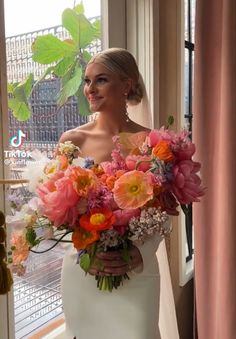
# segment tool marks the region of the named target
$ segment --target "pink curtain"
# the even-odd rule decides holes
[[[201,173],[203,182],[206,189],[206,194],[201,203],[194,205],[195,262],[196,310],[198,339],[236,339],[236,333],[236,0],[197,0],[196,19],[195,61],[194,90],[194,108],[193,137],[198,149],[196,158],[203,163]]]

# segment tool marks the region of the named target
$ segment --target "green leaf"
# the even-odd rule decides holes
[[[82,0],[79,4],[74,7],[74,11],[78,14],[84,14],[84,8]]]
[[[16,119],[20,121],[24,121],[28,120],[31,116],[32,113],[27,103],[17,100],[19,99],[13,98],[8,100],[8,105],[9,107],[12,111],[13,115]]]
[[[96,19],[92,24],[94,28],[94,37],[100,39],[101,37],[101,21],[100,19]]]
[[[79,114],[82,116],[87,116],[91,114],[92,114],[89,108],[89,105],[87,100],[83,93],[83,85],[80,85],[78,92],[76,94],[78,98],[78,102]]]
[[[92,41],[98,37],[98,32],[96,28],[84,15],[80,14],[79,17],[79,48],[84,48],[88,46]]]
[[[70,97],[74,95],[75,95],[78,90],[82,80],[81,78],[82,74],[82,69],[80,65],[76,65],[74,72],[71,78],[65,83],[60,92],[57,101],[60,106],[64,105],[68,99]]]
[[[70,56],[75,54],[76,50],[74,45],[69,42],[63,41],[62,41],[56,37],[51,34],[46,35],[37,37],[32,45],[32,49],[33,55],[32,57],[34,61],[39,63],[42,64],[49,64],[53,62],[57,61],[67,56]]]
[[[80,266],[85,272],[89,272],[88,271],[90,267],[90,257],[88,253],[83,254],[80,258]]]
[[[7,87],[8,94],[13,94],[13,92],[15,88],[18,84],[19,83],[9,83],[8,82]]]
[[[174,118],[171,114],[169,117],[168,115],[167,122],[167,128],[168,128],[174,124]]]
[[[79,17],[74,10],[67,8],[69,9],[65,9],[62,14],[62,23],[63,27],[65,27],[71,35],[77,46],[79,42]]]
[[[127,262],[131,261],[130,260],[130,256],[127,248],[123,248],[121,251],[121,255],[123,259]]]
[[[46,79],[46,76],[51,74],[54,70],[54,66],[49,66],[45,71],[39,78],[35,83],[34,86],[35,89],[36,85],[38,85],[39,81],[40,83],[45,77]]]
[[[63,77],[69,70],[74,62],[75,62],[74,57],[65,57],[59,62],[58,63],[58,64],[53,67],[55,75],[60,76],[58,77]]]
[[[88,51],[84,50],[82,54],[82,56],[85,62],[88,63],[92,57],[92,56]]]
[[[16,86],[15,87],[12,93],[17,100],[20,101],[27,103],[27,101],[30,96],[32,91],[33,83],[34,79],[33,78],[33,74],[30,74],[26,79],[21,82]]]

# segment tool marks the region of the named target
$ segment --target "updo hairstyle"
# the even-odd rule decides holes
[[[127,96],[127,100],[130,105],[136,105],[141,102],[144,94],[141,77],[138,68],[136,61],[132,54],[125,49],[119,48],[109,48],[99,53],[92,57],[88,64],[96,62],[103,65],[112,72],[120,75],[121,80],[130,79],[132,80],[132,86]]]

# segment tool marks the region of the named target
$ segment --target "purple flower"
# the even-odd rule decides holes
[[[88,157],[87,156],[84,160],[84,168],[91,168],[94,164],[94,160],[92,158]]]
[[[88,195],[88,209],[90,210],[96,208],[102,208],[107,207],[112,205],[113,201],[113,197],[112,192],[110,192],[106,187],[102,187],[97,191],[90,191]]]

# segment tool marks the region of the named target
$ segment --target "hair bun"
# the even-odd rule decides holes
[[[143,97],[143,90],[142,86],[140,82],[137,83],[137,84],[132,87],[127,97],[128,102],[132,105],[136,105],[141,102],[141,101]]]

